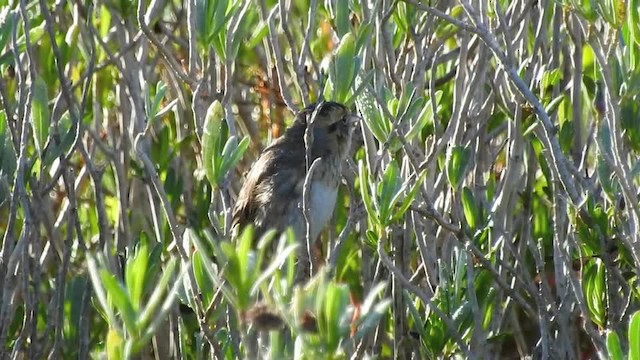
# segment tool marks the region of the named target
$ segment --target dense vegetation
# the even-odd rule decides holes
[[[432,1],[251,0],[57,1],[0,0],[0,323],[1,358],[254,358],[464,358],[534,358],[579,359],[601,357],[640,359],[640,300],[640,206],[637,188],[640,177],[640,6],[637,1],[606,0]],[[322,98],[346,103],[363,117],[339,194],[337,209],[321,240],[323,262],[308,285],[293,286],[296,240],[291,236],[254,238],[249,230],[236,239],[230,237],[231,210],[245,173],[262,149],[288,125],[294,112]]]

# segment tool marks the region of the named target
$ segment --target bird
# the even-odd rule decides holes
[[[320,159],[311,176],[308,199],[309,203],[310,242],[314,243],[331,218],[335,207],[338,190],[342,177],[342,164],[350,153],[352,134],[360,118],[349,110],[346,106],[337,102],[327,101],[309,105],[297,113],[292,123],[282,135],[265,148],[246,176],[233,208],[232,217],[232,235],[237,236],[249,223],[254,225],[254,238],[258,239],[267,231],[274,228],[279,234],[291,227],[299,244],[297,256],[300,271],[308,274],[308,258],[306,245],[306,223],[303,211],[303,199],[304,185],[308,168],[316,159]],[[311,121],[310,161],[308,163],[305,136],[308,125]]]

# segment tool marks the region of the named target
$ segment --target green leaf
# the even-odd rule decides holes
[[[123,347],[124,343],[121,335],[114,329],[109,329],[106,340],[106,351],[108,359],[124,359]]]
[[[140,331],[145,331],[149,325],[158,315],[158,311],[161,304],[169,296],[163,297],[163,295],[168,287],[170,282],[174,275],[177,264],[176,258],[171,258],[162,273],[162,275],[154,289],[139,317],[137,322],[137,326]]]
[[[357,34],[356,47],[356,51],[360,51],[365,45],[365,44],[369,43],[371,35],[373,32],[374,26],[370,23],[363,23],[365,24],[361,24],[357,31],[358,35]]]
[[[606,339],[606,345],[609,355],[610,360],[623,360],[623,355],[619,338],[615,331],[609,330]]]
[[[174,309],[173,305],[183,282],[183,278],[187,272],[186,270],[181,270],[168,293],[163,297],[155,297],[155,292],[163,292],[168,285],[169,280],[173,275],[173,269],[176,263],[174,258],[169,263],[167,268],[168,276],[163,275],[161,282],[156,290],[152,296],[147,306],[153,313],[153,321],[141,328],[143,335],[134,342],[131,347],[131,353],[138,353],[144,346],[148,344],[152,336],[155,334],[166,319],[168,313]]]
[[[217,151],[221,131],[222,121],[224,117],[224,111],[221,103],[216,100],[210,106],[207,111],[205,119],[202,140],[202,165],[203,163],[205,173],[211,185],[216,186],[216,180],[214,169],[214,162],[216,158],[219,158]]]
[[[599,12],[606,21],[610,23],[613,27],[618,28],[622,26],[626,17],[626,11],[625,2],[621,0],[599,0],[597,5]]]
[[[596,159],[596,171],[598,174],[599,181],[605,194],[609,196],[610,199],[614,199],[619,190],[619,182],[617,181],[615,173],[613,169],[605,159],[604,154],[597,154]],[[611,135],[609,127],[605,125],[602,125],[598,135],[598,140],[600,144],[599,151],[608,153],[609,156],[612,156],[612,152]]]
[[[367,127],[380,143],[385,142],[389,134],[386,130],[385,122],[387,121],[381,114],[380,110],[378,109],[375,101],[375,97],[369,85],[365,84],[363,89],[357,97],[355,102],[364,122]],[[355,83],[358,88],[362,86],[363,79],[357,75]]]
[[[100,36],[103,38],[107,36],[110,30],[112,15],[104,3],[100,7],[99,11],[96,11],[96,16],[100,18],[98,19],[99,27],[98,29]]]
[[[236,244],[235,252],[234,256],[237,256],[240,267],[240,275],[243,280],[249,279],[247,275],[250,270],[251,265],[250,260],[251,255],[252,251],[252,245],[254,241],[254,233],[252,228],[247,228],[241,235]]]
[[[218,34],[228,19],[227,15],[227,11],[229,8],[229,4],[228,0],[195,0],[196,20],[196,32],[198,39],[201,43],[203,50],[208,51],[214,39]]]
[[[592,22],[596,20],[598,16],[595,10],[596,5],[595,0],[572,0],[574,6],[578,12],[582,14],[588,21]]]
[[[128,259],[125,265],[125,271],[126,283],[134,310],[137,311],[141,308],[141,301],[145,285],[145,277],[148,266],[149,254],[149,250],[148,239],[145,233],[143,233],[136,247],[134,256],[132,258]]]
[[[347,1],[336,1],[336,11],[334,20],[336,25],[337,35],[340,37],[342,37],[349,32],[350,27],[350,23],[349,16],[350,15],[349,2]]]
[[[387,225],[386,222],[390,221],[391,209],[393,205],[392,200],[395,199],[397,194],[403,190],[399,188],[399,168],[396,162],[392,160],[388,165],[383,175],[383,179],[379,191],[380,198],[379,203],[379,215],[383,226]]]
[[[340,325],[342,316],[345,314],[349,296],[349,288],[344,284],[339,284],[329,283],[326,289],[325,298],[325,304],[324,311],[327,328],[326,338],[328,347],[331,353],[336,350],[341,338],[343,335]]]
[[[262,40],[266,37],[269,32],[268,24],[264,21],[262,21],[254,28],[253,32],[246,43],[247,48],[251,49],[259,45]]]
[[[461,198],[463,209],[464,214],[467,224],[472,231],[476,231],[479,221],[479,211],[474,198],[473,194],[469,188],[465,186],[462,190],[462,194]]]
[[[366,230],[366,244],[371,247],[374,251],[377,247],[378,241],[379,241],[379,237],[376,232],[370,229]]]
[[[15,18],[15,14],[9,11],[11,7],[5,7],[0,14],[0,52],[4,49],[7,44],[14,26]]]
[[[211,32],[209,33],[209,37],[217,35],[223,27],[228,21],[229,17],[227,13],[230,4],[228,0],[209,0],[208,2],[210,18],[212,20]]]
[[[545,111],[548,115],[549,114],[555,111],[563,101],[566,97],[566,95],[562,94],[550,101],[545,107]]]
[[[167,91],[167,87],[161,79],[156,86],[156,92],[154,96],[153,97],[153,103],[151,106],[151,110],[154,118],[157,115],[160,110],[160,104],[164,98],[164,95]]]
[[[252,249],[252,245],[254,241],[254,234],[253,227],[247,226],[236,240],[235,248],[231,243],[225,242],[221,243],[221,248],[227,257],[228,261],[225,271],[225,276],[232,289],[235,290],[238,310],[242,311],[247,309],[251,303],[251,290],[260,270],[258,267],[256,253]]]
[[[393,12],[393,18],[399,29],[404,33],[408,32],[409,28],[409,20],[407,10],[407,4],[403,2],[399,2],[396,6],[396,11]]]
[[[37,77],[33,85],[32,116],[32,122],[31,122],[33,129],[36,149],[40,158],[42,159],[44,149],[49,137],[50,125],[50,113],[48,105],[48,100],[47,85],[41,77]]]
[[[368,312],[360,319],[357,330],[353,337],[354,341],[359,341],[376,328],[381,318],[387,314],[387,311],[390,306],[392,302],[391,299],[384,299],[377,304],[372,310]]]
[[[233,32],[231,36],[231,54],[228,55],[234,59],[237,57],[240,46],[245,39],[245,35],[247,31],[248,26],[252,25],[247,21],[247,10],[251,4],[250,2],[246,2],[241,11],[240,16],[238,20],[240,25],[238,26],[237,31]]]
[[[238,307],[238,300],[237,298],[225,283],[220,276],[219,272],[213,267],[213,263],[205,260],[202,264],[207,273],[210,278],[214,283],[216,288],[221,289],[226,299],[232,307]],[[195,234],[191,234],[190,238],[197,251],[202,252],[206,249],[200,240]],[[223,265],[226,258],[222,251],[217,251],[218,247],[214,246],[216,257]],[[225,244],[229,243],[221,243],[220,246],[221,247]]]
[[[107,298],[107,294],[105,292],[105,288],[102,281],[101,282],[99,271],[96,262],[94,258],[91,254],[87,254],[87,267],[89,271],[90,278],[94,289],[94,292],[102,309],[106,315],[110,327],[114,328],[118,326],[118,322]]]
[[[628,3],[627,13],[629,14],[627,24],[630,33],[631,41],[635,42],[636,45],[640,45],[640,15],[639,11],[640,7],[640,4],[638,0],[629,0]],[[630,47],[633,48],[633,46]]]
[[[420,334],[421,339],[427,339],[428,335],[424,326],[424,319],[422,318],[411,297],[407,290],[403,290],[404,303],[408,306],[410,318],[413,320],[414,325],[414,329]]]
[[[332,82],[334,86],[334,98],[336,101],[344,103],[347,99],[356,74],[356,61],[354,60],[356,56],[355,39],[354,35],[350,32],[343,36],[337,49],[334,64],[334,76]]]
[[[372,197],[369,191],[369,184],[370,180],[366,166],[361,159],[359,162],[359,185],[361,194],[365,208],[369,217],[369,221],[374,223],[374,225],[380,225],[379,217],[376,210],[374,209],[372,201]],[[376,196],[375,191],[373,196]],[[371,190],[374,190],[373,187]]]
[[[425,168],[420,174],[417,180],[411,188],[405,197],[402,203],[396,212],[394,216],[393,221],[399,221],[403,217],[405,213],[413,202],[416,194],[423,183],[425,177],[427,173]]]
[[[251,289],[251,294],[255,294],[262,283],[266,280],[272,277],[275,271],[279,269],[286,261],[291,254],[295,254],[295,251],[300,244],[290,244],[283,250],[277,253],[277,256],[273,259],[268,267],[258,276]]]
[[[45,23],[43,20],[40,25],[36,26],[32,26],[29,32],[30,40],[31,44],[35,44],[39,42],[42,38],[45,32]],[[14,55],[12,51],[7,51],[0,56],[0,65],[4,65],[9,64],[14,62]],[[17,41],[17,53],[23,53],[26,48],[26,39],[23,34]],[[7,31],[12,31],[14,27],[12,24]]]
[[[601,261],[602,260],[596,258],[585,266],[585,270],[583,273],[583,289],[585,296],[585,300],[589,309],[593,321],[600,327],[604,327],[606,314],[605,301],[605,290],[604,283],[605,279],[604,272],[604,266]]]
[[[551,100],[548,104],[545,105],[545,111],[547,114],[551,114],[556,111],[566,98],[565,94],[562,94]],[[540,125],[540,121],[535,118],[534,117],[532,122],[523,132],[523,137],[527,137],[529,135]]]
[[[122,284],[117,281],[116,277],[105,269],[100,269],[99,271],[100,279],[109,296],[119,313],[128,331],[128,333],[134,336],[138,334],[138,329],[136,325],[136,313],[128,295]]]
[[[67,110],[61,117],[58,123],[58,132],[61,137],[61,142],[56,145],[54,141],[50,141],[53,139],[53,135],[51,135],[43,161],[42,161],[45,166],[51,165],[53,161],[61,156],[68,156],[69,152],[73,150],[72,148],[78,135],[78,123],[72,123],[69,112]]]
[[[226,35],[226,31],[223,31],[218,33],[214,36],[213,37],[211,41],[211,47],[213,47],[215,54],[223,60],[227,59],[226,58]]]
[[[6,112],[2,111],[1,113],[0,111],[0,157],[5,147],[6,136],[7,122],[7,116]],[[1,156],[0,159],[1,161]]]
[[[434,122],[433,106],[432,103],[433,99],[429,99],[423,106],[421,111],[417,118],[417,121],[411,126],[409,130],[406,134],[406,140],[409,141],[413,140],[415,137],[419,135],[427,124],[433,124]],[[440,89],[436,93],[436,109],[439,104],[443,93]]]
[[[214,173],[217,185],[221,184],[226,174],[230,167],[230,160],[235,150],[238,146],[238,142],[237,137],[232,135],[227,140],[222,150],[221,157],[221,161],[217,168],[216,165],[218,165],[214,163]]]
[[[468,165],[470,156],[470,152],[467,148],[460,146],[453,146],[447,154],[447,161],[446,165],[447,177],[452,188],[457,189],[460,185],[462,181]]]
[[[195,251],[192,256],[192,266],[195,280],[199,290],[202,295],[203,301],[203,305],[208,308],[213,298],[214,294],[213,283],[206,273],[203,263],[206,261],[210,261],[209,259],[205,259],[205,255],[199,251]]]
[[[42,21],[40,25],[35,26],[31,26],[29,30],[29,36],[31,44],[36,44],[41,40],[44,35],[46,30],[44,21]],[[16,41],[20,47],[20,52],[22,52],[23,46],[26,46],[26,38],[24,34]]]
[[[426,337],[422,338],[428,350],[433,354],[441,354],[449,338],[447,334],[443,320],[436,315],[434,312],[429,314],[426,324],[427,325],[423,325],[427,333]]]
[[[228,158],[228,163],[229,165],[227,171],[236,166],[238,162],[242,159],[250,143],[250,138],[246,135],[235,148]]]
[[[561,81],[562,77],[562,72],[557,68],[552,70],[548,70],[543,73],[541,81],[541,85],[540,85],[542,89],[546,89],[550,87],[552,87],[556,85]]]
[[[640,311],[636,311],[633,315],[630,322],[628,331],[629,351],[629,360],[640,360]]]

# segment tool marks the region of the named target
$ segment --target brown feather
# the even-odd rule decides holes
[[[283,135],[266,148],[248,173],[233,210],[233,231],[235,237],[246,225],[253,224],[255,228],[254,237],[257,239],[269,229],[273,228],[280,232],[285,230],[287,226],[293,226],[297,236],[301,236],[301,202],[306,169],[306,154],[304,136],[307,126],[315,107],[311,105],[297,114],[292,124]],[[320,157],[322,161],[313,181],[321,181],[331,187],[337,188],[339,184],[341,164],[349,148],[352,126],[345,120],[349,113],[343,105],[328,101],[322,107],[316,117],[313,128],[313,142],[311,154],[311,162]]]

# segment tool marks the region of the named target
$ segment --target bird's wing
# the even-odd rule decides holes
[[[234,207],[232,221],[234,232],[236,232],[250,223],[253,223],[258,205],[255,200],[257,193],[257,185],[264,181],[269,168],[273,166],[273,156],[266,151],[259,157],[257,162],[253,165],[244,182]]]
[[[297,202],[302,194],[301,182],[304,178],[304,146],[301,150],[296,144],[286,143],[281,137],[264,151],[247,176],[236,202],[233,213],[233,227],[235,233],[249,224],[254,224],[256,237],[261,236],[267,229],[272,228],[283,230],[286,225],[286,213],[291,204]]]

